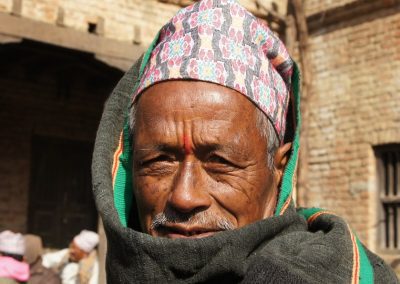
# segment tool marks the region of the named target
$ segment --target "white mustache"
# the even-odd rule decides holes
[[[151,228],[155,230],[167,224],[175,223],[179,223],[196,226],[203,227],[209,229],[232,230],[236,228],[233,223],[227,219],[216,215],[207,211],[203,211],[198,213],[192,213],[188,214],[176,212],[176,211],[167,209],[163,212],[156,215],[152,221]]]

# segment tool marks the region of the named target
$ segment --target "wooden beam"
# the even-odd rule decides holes
[[[277,12],[272,10],[268,7],[267,7],[263,1],[257,0],[255,2],[259,9],[258,8],[258,13],[261,14],[263,14],[263,17],[268,17],[273,21],[283,26],[287,25],[286,24],[286,21],[285,16],[282,15]],[[257,11],[252,11],[253,13],[257,13]]]
[[[158,0],[159,2],[171,4],[178,5],[184,7],[188,6],[194,3],[195,2],[197,1],[193,0]]]
[[[381,202],[385,203],[386,204],[400,204],[400,195],[396,195],[398,196],[384,196],[380,198]]]
[[[32,40],[71,49],[95,54],[98,58],[112,58],[118,61],[126,61],[130,63],[139,57],[143,53],[144,49],[140,46],[95,35],[69,28],[61,27],[55,25],[44,23],[29,19],[18,17],[3,13],[0,13],[0,35],[3,37],[8,37]]]
[[[341,24],[348,22],[360,17],[367,16],[385,9],[394,8],[398,11],[400,11],[400,0],[357,0],[341,6],[319,12],[308,16],[307,19],[307,23],[309,30],[309,34],[313,34],[318,32],[321,30],[326,31],[334,27],[341,27]]]
[[[249,11],[257,17],[260,18],[267,20],[268,22],[272,22],[276,23],[280,26],[279,30],[283,30],[285,26],[285,16],[282,15],[277,12],[272,10],[265,5],[262,1],[256,0],[255,3],[257,7],[256,9],[248,9]],[[183,7],[189,6],[190,5],[197,1],[195,0],[158,0],[159,2],[176,5]]]
[[[308,47],[308,28],[304,8],[304,4],[302,0],[289,0],[289,11],[294,15],[297,36],[299,43],[299,49],[300,67],[302,75],[301,102],[300,110],[302,118],[302,124],[300,132],[300,140],[301,148],[299,154],[297,194],[297,204],[301,206],[307,206],[307,192],[309,192],[308,167],[309,144],[308,144],[309,114],[310,88],[312,72],[311,74]]]
[[[12,3],[11,13],[16,16],[21,16],[22,14],[23,0],[13,0]]]
[[[286,21],[285,38],[285,45],[288,51],[288,52],[292,57],[295,52],[296,39],[296,25],[294,16],[289,14],[287,17]]]
[[[23,40],[19,37],[16,37],[5,35],[0,34],[0,44],[17,43],[19,43]]]
[[[101,219],[99,215],[98,227],[98,231],[100,242],[99,240],[98,251],[98,255],[99,267],[102,269],[99,269],[99,284],[106,284],[106,273],[105,269],[106,263],[107,245],[107,241],[105,232],[102,220]]]
[[[141,44],[142,42],[142,30],[140,26],[139,25],[135,25],[134,27],[134,31],[133,42],[136,44]]]

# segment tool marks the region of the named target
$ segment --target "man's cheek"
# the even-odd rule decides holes
[[[163,211],[163,206],[165,198],[165,183],[160,183],[155,180],[141,177],[136,180],[134,192],[136,198],[136,202],[141,226],[143,232],[151,234],[151,224],[154,217],[158,213]]]
[[[137,186],[136,191],[136,196],[137,200],[141,206],[147,213],[162,210],[163,204],[165,204],[167,198],[169,185],[166,181],[154,179],[148,179],[144,180],[139,180],[136,185]]]

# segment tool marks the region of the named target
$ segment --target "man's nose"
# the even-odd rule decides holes
[[[212,198],[208,193],[202,181],[200,165],[195,162],[183,162],[180,169],[175,178],[173,185],[173,187],[168,200],[169,205],[181,212],[188,213],[195,211],[202,211],[206,209],[211,206]]]

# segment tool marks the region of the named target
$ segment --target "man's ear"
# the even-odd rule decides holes
[[[278,186],[281,182],[281,181],[283,174],[285,168],[289,159],[290,153],[290,151],[292,147],[292,143],[288,143],[284,144],[278,148],[275,154],[274,161],[274,178]]]

